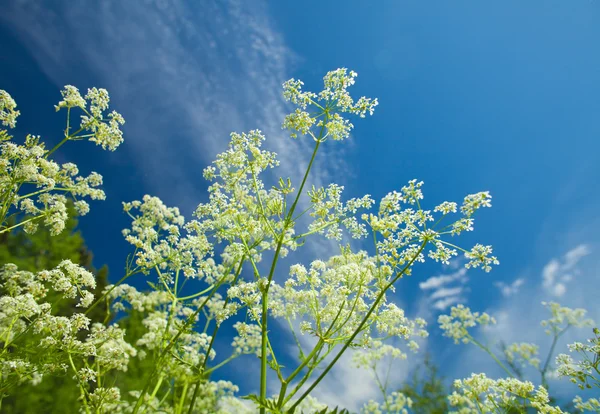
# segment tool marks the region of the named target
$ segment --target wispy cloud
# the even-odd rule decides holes
[[[458,269],[453,260],[451,269],[456,269],[454,272],[431,277],[419,284],[420,289],[427,292],[431,292],[428,296],[427,302],[436,310],[442,311],[454,304],[466,301],[464,295],[466,290],[465,285],[468,279],[467,274],[467,269],[463,267]],[[455,285],[450,287],[447,285]]]
[[[562,258],[552,258],[544,267],[542,273],[542,285],[546,292],[555,297],[561,297],[567,292],[567,284],[573,280],[574,276],[579,273],[577,266],[581,259],[591,253],[589,246],[585,244],[580,244],[564,254]]]
[[[288,110],[281,96],[281,83],[289,77],[289,65],[298,58],[288,48],[269,15],[266,1],[245,2],[240,0],[191,2],[180,0],[149,0],[134,3],[111,0],[91,2],[53,2],[52,6],[33,0],[19,0],[4,5],[0,21],[14,32],[49,78],[59,87],[69,83],[81,87],[95,86],[108,88],[118,110],[122,111],[126,119],[126,145],[115,154],[123,163],[134,164],[143,175],[148,189],[189,210],[199,202],[203,183],[201,171],[226,145],[230,132],[260,129],[269,137],[268,146],[279,154],[284,169],[276,173],[298,179],[310,156],[311,140],[292,140],[281,131],[281,121]],[[312,178],[317,184],[331,174],[322,162],[323,174]]]
[[[500,290],[501,294],[505,297],[509,297],[518,293],[521,287],[525,282],[525,278],[518,278],[511,283],[507,283],[498,281],[493,284]]]

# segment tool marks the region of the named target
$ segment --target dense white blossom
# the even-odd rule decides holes
[[[12,128],[16,127],[16,118],[21,114],[17,109],[16,111],[17,104],[8,92],[0,89],[0,122],[2,122],[2,125]]]
[[[362,97],[355,101],[346,89],[355,83],[356,72],[342,68],[327,73],[323,79],[325,88],[319,93],[301,91],[304,83],[298,80],[292,79],[283,84],[283,97],[299,107],[294,112],[286,116],[282,127],[290,131],[291,137],[296,138],[298,134],[305,135],[310,134],[315,140],[322,141],[330,137],[334,140],[343,140],[349,137],[354,126],[340,114],[345,113],[355,114],[364,119],[367,113],[371,116],[378,103],[377,99]],[[315,126],[315,132],[311,131]]]
[[[469,343],[472,337],[468,330],[478,325],[483,326],[496,323],[495,319],[486,313],[473,312],[468,308],[461,304],[452,307],[450,315],[441,315],[437,318],[441,328],[444,332],[444,336],[452,338],[457,345],[460,342]]]
[[[535,387],[533,383],[512,378],[494,380],[483,374],[472,374],[470,378],[454,381],[455,390],[449,397],[450,405],[459,409],[451,412],[462,414],[503,413],[511,407],[521,410],[531,407],[540,413],[551,414],[559,414],[563,412],[560,408],[550,405],[548,393],[544,387]]]
[[[598,328],[594,328],[594,337],[587,340],[586,343],[576,342],[568,345],[569,352],[579,354],[579,360],[574,360],[569,354],[560,354],[556,357],[557,373],[558,377],[568,377],[570,381],[577,385],[582,389],[589,388],[593,386],[600,388],[600,332]]]

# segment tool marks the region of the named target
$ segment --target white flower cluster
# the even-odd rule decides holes
[[[53,234],[58,234],[63,230],[68,217],[66,205],[67,199],[64,194],[69,194],[76,200],[81,197],[89,197],[94,200],[103,200],[105,196],[104,192],[98,188],[102,183],[102,177],[94,172],[86,177],[79,176],[79,171],[76,165],[72,163],[59,164],[46,158],[44,144],[40,142],[39,137],[28,135],[23,146],[9,141],[0,143],[0,179],[0,191],[6,202],[6,208],[2,213],[5,217],[11,205],[33,218],[25,223],[25,230],[30,233],[36,232],[38,222],[43,221]],[[90,210],[88,204],[82,200],[78,200],[75,204],[76,211],[82,216]],[[30,192],[21,195],[26,188],[30,188]]]
[[[451,315],[441,315],[437,318],[441,328],[444,332],[444,336],[452,338],[457,345],[461,341],[464,343],[469,343],[472,339],[469,329],[478,325],[483,326],[496,323],[495,319],[486,313],[473,312],[468,308],[461,304],[451,307]]]
[[[559,303],[553,302],[542,302],[542,305],[546,306],[553,316],[549,319],[541,321],[541,326],[546,328],[545,332],[549,335],[556,335],[563,331],[569,327],[592,327],[594,323],[593,319],[585,318],[587,311],[581,308],[572,309],[567,307],[563,307]]]
[[[86,307],[90,306],[95,296],[87,289],[94,289],[96,285],[95,277],[91,273],[67,260],[63,260],[55,269],[36,273],[19,271],[15,265],[5,265],[0,271],[0,289],[5,293],[0,298],[0,343],[5,351],[11,349],[9,353],[3,352],[0,359],[3,384],[13,386],[29,378],[35,378],[73,368],[74,377],[81,383],[95,382],[97,370],[105,372],[112,370],[125,371],[130,357],[135,356],[136,350],[124,340],[124,331],[116,325],[106,326],[95,323],[90,329],[90,319],[82,313],[74,313],[69,316],[54,315],[51,303],[44,301],[52,291],[67,299],[81,298],[77,306]],[[39,346],[34,350],[22,344],[19,339],[28,333],[36,336]],[[74,354],[79,362],[71,360]],[[89,368],[90,360],[95,368]]]
[[[328,262],[314,261],[308,269],[301,265],[293,265],[290,270],[290,276],[283,286],[273,283],[270,307],[273,316],[293,319],[302,318],[301,331],[325,340],[333,344],[343,342],[355,332],[382,289],[389,274],[384,274],[378,271],[375,259],[368,256],[366,252],[353,253],[345,248],[342,255],[332,257]],[[377,332],[383,338],[398,337],[408,341],[414,336],[425,336],[426,332],[421,328],[426,324],[422,319],[410,320],[404,315],[404,311],[392,303],[381,301],[369,316],[362,334],[355,339],[354,346],[371,346]]]
[[[569,351],[578,353],[582,358],[578,361],[574,361],[570,355],[564,354],[559,354],[556,358],[558,376],[563,377],[569,377],[570,381],[577,385],[582,389],[589,388],[593,386],[600,388],[600,330],[594,327],[594,337],[587,340],[587,343],[576,342],[568,345]]]
[[[17,104],[8,92],[0,89],[0,122],[2,122],[2,125],[12,128],[16,127],[16,118],[20,115],[20,111],[16,110]]]
[[[298,247],[291,224],[284,219],[286,206],[285,196],[294,191],[289,181],[280,180],[280,185],[267,191],[259,176],[264,171],[280,165],[275,153],[260,149],[265,138],[258,129],[245,134],[232,134],[228,150],[218,155],[214,165],[205,169],[204,176],[211,181],[215,181],[209,188],[209,202],[200,204],[194,213],[198,220],[194,224],[194,231],[200,234],[210,234],[215,245],[225,243],[225,255],[230,263],[239,262],[242,257],[250,257],[256,264],[261,260],[263,251],[275,249],[285,225],[286,229],[280,252],[283,258],[289,250],[294,250]]]
[[[110,100],[108,92],[104,89],[90,88],[84,99],[77,88],[71,85],[66,85],[64,90],[61,93],[64,99],[55,106],[56,112],[65,107],[69,112],[71,108],[79,108],[86,114],[81,116],[81,121],[79,130],[75,133],[73,139],[81,132],[90,132],[84,137],[89,137],[90,141],[95,143],[103,148],[113,151],[123,142],[123,134],[119,127],[125,123],[123,116],[113,110],[105,117],[104,112],[108,109]]]
[[[600,399],[595,398],[591,398],[585,401],[578,395],[573,401],[575,405],[575,408],[583,412],[591,412],[600,413]]]
[[[182,384],[197,375],[197,369],[204,361],[211,339],[207,334],[196,332],[184,327],[185,317],[190,315],[192,310],[181,306],[176,310],[172,309],[168,312],[155,311],[149,314],[142,322],[147,332],[136,342],[136,346],[146,350],[160,352],[178,335],[175,345],[171,348],[168,356],[161,361],[161,369],[163,373],[177,382]],[[208,355],[209,360],[215,359],[216,353],[212,348]],[[173,317],[174,312],[177,318]]]
[[[103,200],[106,194],[98,187],[102,185],[102,176],[94,172],[86,177],[80,176],[78,168],[74,163],[59,164],[49,159],[50,155],[66,141],[80,139],[87,137],[105,147],[114,150],[123,139],[117,124],[123,124],[122,116],[113,111],[108,124],[102,123],[102,112],[108,108],[108,95],[105,90],[91,89],[84,100],[75,87],[68,86],[62,92],[63,100],[56,106],[57,110],[63,107],[69,109],[79,107],[87,114],[86,99],[90,101],[90,110],[93,115],[89,115],[77,132],[70,134],[70,116],[68,116],[65,138],[51,150],[46,150],[45,145],[38,136],[27,135],[23,145],[16,144],[5,131],[0,131],[0,193],[2,200],[0,211],[0,233],[22,225],[26,232],[33,233],[37,230],[39,223],[43,222],[53,235],[62,232],[68,217],[66,203],[68,194],[74,201],[74,208],[80,216],[89,213],[89,205],[82,199],[88,197],[94,200]],[[0,120],[5,126],[14,127],[19,113],[16,109],[16,104],[6,91],[0,90]],[[25,219],[9,228],[5,227],[6,218],[10,215],[12,208],[26,215]],[[86,128],[93,133],[85,135],[77,135]]]
[[[373,369],[378,365],[376,364],[386,358],[403,360],[407,358],[407,355],[399,348],[389,344],[385,344],[381,341],[372,341],[371,349],[355,351],[352,356],[352,361],[355,367],[362,368]]]
[[[470,378],[454,381],[455,390],[449,397],[450,405],[459,409],[452,413],[465,414],[506,413],[508,409],[516,409],[522,412],[528,407],[535,409],[537,413],[552,414],[559,414],[564,412],[558,407],[551,406],[547,390],[541,386],[536,389],[533,383],[512,378],[495,380],[489,378],[484,374],[472,374]]]
[[[126,240],[136,248],[137,264],[145,274],[156,267],[167,283],[173,283],[173,273],[181,270],[186,277],[206,277],[211,283],[216,269],[213,261],[206,260],[207,256],[211,256],[213,249],[206,236],[201,232],[197,232],[199,224],[193,221],[186,224],[178,209],[165,206],[159,198],[145,195],[142,201],[135,201],[128,203],[123,203],[124,209],[133,219],[131,229],[122,230]]]
[[[409,413],[408,409],[412,407],[412,400],[403,394],[404,393],[394,391],[386,396],[384,402],[379,402],[371,400],[362,407],[361,413],[366,414],[407,414]]]
[[[324,88],[319,94],[302,91],[303,81],[292,79],[283,84],[284,90],[283,94],[285,99],[298,106],[294,112],[286,116],[282,127],[291,131],[291,137],[296,138],[298,134],[304,135],[308,134],[318,141],[323,141],[329,137],[335,140],[343,140],[349,137],[353,125],[339,113],[348,113],[357,115],[364,118],[367,112],[372,115],[378,103],[377,99],[362,97],[355,102],[346,89],[355,83],[356,72],[342,68],[327,73],[324,79]],[[312,131],[313,126],[320,130],[316,135]],[[309,105],[314,112],[306,111]]]
[[[446,201],[434,208],[434,213],[442,213],[442,217],[436,220],[431,211],[421,209],[419,200],[423,199],[422,187],[424,183],[412,179],[400,192],[392,192],[383,197],[380,202],[378,214],[363,214],[362,218],[371,228],[375,232],[381,234],[383,239],[377,241],[377,251],[379,255],[379,259],[393,268],[397,268],[413,261],[422,262],[426,259],[419,248],[421,244],[435,247],[428,251],[428,256],[434,260],[445,264],[449,264],[450,259],[458,255],[458,250],[462,250],[468,261],[465,266],[469,268],[481,267],[488,273],[491,269],[491,265],[500,263],[492,254],[491,246],[476,245],[469,251],[443,240],[444,236],[448,234],[455,236],[464,231],[472,230],[473,220],[472,216],[478,208],[490,206],[490,197],[487,191],[467,196],[461,209],[465,216],[452,223],[438,229],[438,227],[448,214],[456,211],[456,203]],[[403,208],[402,204],[416,205],[417,209],[409,208]],[[426,224],[433,221],[433,226]],[[410,274],[409,268],[405,274]]]
[[[234,349],[234,354],[238,355],[247,354],[255,354],[260,358],[261,336],[261,330],[259,326],[255,324],[249,324],[241,322],[236,322],[233,326],[238,334],[234,339],[232,346]]]
[[[339,224],[344,226],[353,238],[364,238],[368,233],[365,224],[358,222],[355,215],[359,209],[370,209],[374,202],[368,194],[360,198],[353,198],[343,203],[341,200],[341,195],[344,187],[336,184],[331,184],[326,188],[314,188],[308,192],[312,205],[310,216],[316,219],[309,225],[309,231],[321,234],[325,234],[327,238],[337,240],[342,240],[342,231]]]
[[[508,362],[512,364],[516,362],[523,366],[529,364],[535,368],[539,369],[540,361],[538,354],[539,350],[539,346],[531,343],[514,343],[507,346],[504,350],[504,354]]]
[[[144,293],[140,292],[132,286],[123,283],[118,285],[110,285],[106,286],[103,295],[107,297],[112,305],[112,308],[117,312],[126,311],[125,303],[129,304],[132,309],[141,312],[148,312],[158,307],[171,303],[173,297],[163,290],[155,290]]]

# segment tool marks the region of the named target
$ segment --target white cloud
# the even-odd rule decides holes
[[[66,84],[73,84],[83,89],[93,85],[108,89],[117,110],[125,115],[125,143],[111,158],[124,164],[133,162],[142,175],[149,191],[187,210],[193,209],[201,199],[204,187],[201,171],[228,142],[230,132],[260,129],[268,136],[267,146],[278,153],[283,167],[275,173],[298,181],[311,155],[312,140],[292,140],[281,131],[281,121],[288,111],[281,95],[281,83],[289,77],[289,63],[298,59],[288,48],[269,15],[267,1],[244,2],[240,0],[191,2],[180,0],[148,0],[134,3],[111,0],[91,2],[54,2],[52,7],[34,0],[19,0],[4,5],[0,20],[25,46],[45,73],[59,88]],[[321,172],[315,171],[310,184],[318,184],[333,174],[334,168],[327,170],[330,157],[326,154],[332,149],[324,145],[318,161]],[[334,167],[341,167],[340,162],[335,160]]]
[[[419,283],[420,289],[426,290],[433,289],[437,289],[444,285],[448,284],[454,281],[466,281],[466,276],[467,268],[461,268],[455,272],[451,274],[431,277],[424,282]]]
[[[462,294],[465,292],[464,286],[468,279],[467,274],[467,269],[463,267],[452,273],[435,276],[429,278],[419,284],[420,289],[433,292],[428,297],[427,301],[435,310],[443,311],[452,305],[466,301]],[[452,284],[458,284],[458,286],[450,287],[446,286]],[[456,269],[456,266],[452,266],[451,269]],[[433,315],[427,314],[430,318]]]
[[[432,305],[434,309],[441,311],[447,310],[446,309],[451,306],[462,302],[466,299],[460,296],[452,296],[439,300],[435,301]]]
[[[565,270],[569,270],[576,266],[581,259],[591,253],[590,247],[586,244],[581,244],[567,252],[564,256],[564,264]]]
[[[555,297],[562,297],[567,291],[567,283],[570,283],[578,272],[577,265],[582,258],[590,254],[591,250],[589,246],[585,244],[580,244],[563,255],[562,260],[558,258],[551,259],[544,267],[542,271],[542,285],[546,292]]]
[[[449,297],[458,295],[463,292],[463,287],[457,287],[453,288],[442,288],[435,291],[430,297],[430,299],[436,299]]]
[[[521,286],[525,283],[525,279],[519,278],[509,284],[499,281],[493,284],[499,289],[501,293],[504,297],[508,297],[514,295],[519,292]]]

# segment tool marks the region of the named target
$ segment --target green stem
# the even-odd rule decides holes
[[[425,240],[421,245],[414,257],[406,265],[386,286],[378,295],[376,299],[373,303],[357,328],[333,359],[327,366],[321,374],[292,406],[290,409],[291,410],[298,406],[303,399],[310,394],[310,393],[328,373],[346,350],[347,349],[366,323],[371,315],[377,307],[387,291],[410,267],[419,256],[426,246],[427,242]]]
[[[37,216],[30,218],[10,227],[0,230],[0,234],[4,233],[18,227],[23,225],[34,220],[36,220],[41,218],[45,215],[40,215],[38,216]]]
[[[147,392],[153,377],[155,376],[162,364],[163,359],[174,345],[186,329],[194,322],[196,317],[202,310],[208,301],[213,297],[217,290],[224,281],[225,276],[214,288],[194,313],[190,315],[181,328],[165,348],[160,354],[148,379],[134,407],[132,414],[137,414],[142,404],[143,397]]]
[[[207,293],[212,289],[214,288],[214,285],[211,285],[211,286],[204,290],[200,292],[187,296],[183,297],[179,297],[179,300],[182,301],[192,299]]]
[[[488,347],[485,346],[471,336],[469,334],[469,340],[470,338],[471,342],[490,355],[495,362],[507,373],[509,377],[513,377],[513,373],[498,359],[494,353],[490,351]]]
[[[540,372],[541,374],[542,385],[548,390],[548,383],[546,377],[548,368],[558,340],[571,325],[567,325],[565,328],[556,334],[554,336],[549,352],[542,369]]]
[[[232,355],[220,363],[204,371],[203,375],[208,375],[213,372],[225,365],[237,357],[239,355]]]
[[[267,328],[268,320],[268,293],[278,260],[287,230],[294,212],[299,200],[318,151],[321,141],[317,140],[313,153],[294,201],[286,217],[283,227],[275,252],[268,277],[266,286],[263,287],[262,302],[261,327],[261,364],[260,387],[260,401],[266,401],[267,385],[267,338],[268,332]],[[266,414],[266,408],[260,407],[260,414]],[[321,127],[320,138],[322,135],[325,127]]]
[[[199,370],[202,371],[206,366],[209,356],[214,344],[216,336],[221,325],[216,324],[212,337]],[[200,386],[204,376],[200,376],[196,382],[195,381],[194,390],[188,412],[188,414],[192,414],[195,401],[197,397]],[[241,274],[241,272],[245,259],[243,256],[236,271],[234,279],[231,285],[234,286],[237,282]],[[225,300],[224,307],[228,304],[229,300],[229,295]]]
[[[102,301],[118,286],[122,283],[128,278],[134,274],[135,273],[128,273],[123,277],[107,291],[89,307],[85,310],[84,315],[87,315],[93,309]]]
[[[183,411],[183,407],[187,393],[189,385],[189,384],[190,383],[186,382],[182,391],[182,392],[178,406],[177,410],[177,414],[181,414]]]
[[[306,356],[302,362],[282,383],[277,404],[277,408],[281,408],[284,402],[285,394],[287,390],[288,385],[303,369],[313,358],[321,348],[323,346],[324,342],[321,337],[311,352]]]
[[[76,367],[75,366],[72,356],[70,352],[68,352],[68,357],[70,364],[70,365],[73,370],[79,386],[82,399],[85,410],[87,414],[91,413],[90,412],[87,402],[86,393],[86,391],[81,382],[79,378],[78,372]]]

